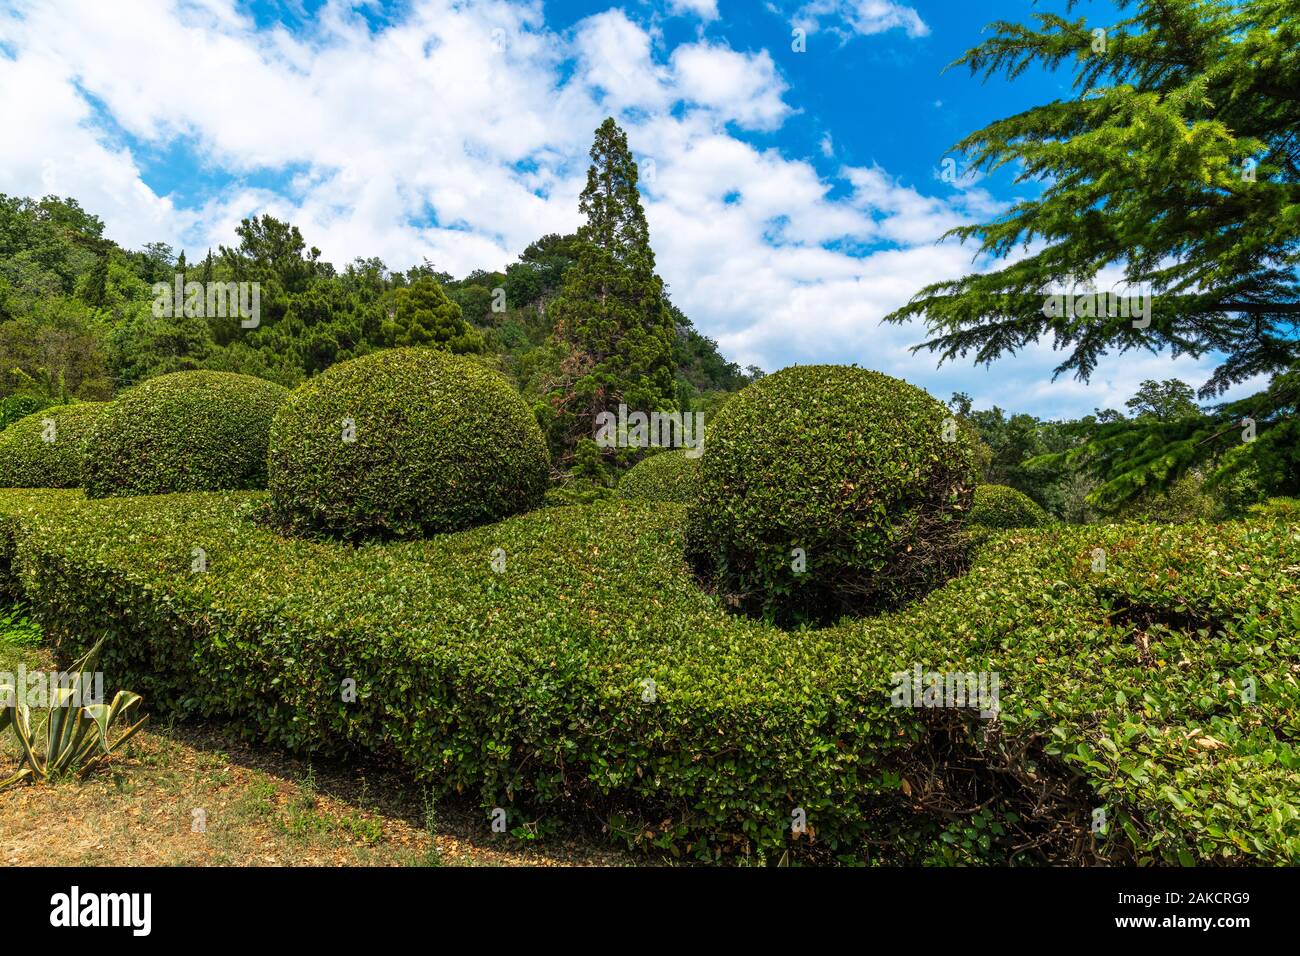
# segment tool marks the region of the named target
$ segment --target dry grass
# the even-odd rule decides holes
[[[36,785],[22,784],[0,791],[0,865],[135,866],[531,866],[628,865],[641,861],[613,851],[580,834],[552,836],[535,846],[509,834],[492,834],[486,820],[470,808],[429,804],[410,781],[373,764],[313,763],[242,741],[224,726],[151,722],[108,766],[86,779]],[[20,660],[28,670],[51,668],[50,655],[24,632],[4,628],[0,619],[0,671],[14,671]],[[9,731],[0,737],[0,777],[17,768],[17,743]]]

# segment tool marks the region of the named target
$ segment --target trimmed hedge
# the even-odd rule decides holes
[[[640,462],[623,475],[619,482],[617,491],[620,497],[633,500],[670,502],[686,504],[694,500],[699,467],[699,458],[689,458],[684,450],[670,450],[651,455]]]
[[[1016,489],[1002,485],[978,485],[975,490],[974,500],[967,519],[972,524],[992,529],[1028,528],[1045,526],[1052,522],[1051,516],[1040,506],[1026,495]]]
[[[974,447],[969,430],[958,428],[948,408],[918,388],[877,372],[846,366],[795,366],[758,380],[726,403],[711,423],[688,524],[687,555],[706,585],[743,609],[783,622],[830,621],[843,614],[878,610],[918,596],[955,573],[962,564],[961,518],[974,490]]]
[[[46,408],[20,419],[0,433],[0,487],[29,488],[80,488],[84,482],[84,448],[90,431],[107,403],[79,403]]]
[[[93,498],[209,490],[239,490],[265,487],[267,447],[272,417],[289,392],[280,385],[254,377],[226,372],[190,371],[158,376],[121,393],[99,416],[86,442],[86,494]]]
[[[334,366],[297,389],[275,417],[270,444],[270,484],[275,512],[282,525],[301,533],[324,533],[346,539],[418,537],[493,521],[539,506],[548,488],[549,455],[535,416],[504,378],[471,359],[425,348],[384,350]]]
[[[14,567],[18,537],[25,519],[60,509],[74,508],[84,502],[84,494],[78,490],[56,489],[0,489],[0,597],[12,601],[22,600],[23,594]]]
[[[393,756],[439,793],[473,793],[486,811],[502,806],[516,822],[560,811],[591,813],[632,844],[705,859],[740,853],[878,862],[1300,863],[1300,816],[1295,803],[1300,705],[1293,669],[1300,656],[1300,538],[1285,524],[1077,527],[1061,526],[993,539],[970,571],[906,611],[793,634],[724,611],[698,589],[681,560],[681,508],[625,502],[541,510],[494,525],[429,540],[358,547],[277,537],[255,520],[265,494],[208,494],[95,501],[33,510],[32,493],[0,492],[0,528],[18,526],[16,571],[33,608],[67,660],[107,630],[106,682],[142,690],[152,708],[231,718],[267,742],[307,750],[364,749]],[[967,709],[891,707],[894,676],[913,669],[999,673],[1002,688],[996,721]],[[804,810],[813,839],[790,832],[794,810]],[[1105,834],[1090,833],[1095,808],[1108,811]],[[208,554],[207,572],[191,571],[196,546]],[[348,679],[357,682],[354,703],[340,692]]]

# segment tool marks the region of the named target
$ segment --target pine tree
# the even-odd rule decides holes
[[[1073,66],[1076,95],[1026,110],[975,132],[953,147],[978,171],[1019,165],[1018,182],[1038,181],[1043,190],[991,222],[960,227],[949,234],[978,241],[981,253],[1000,258],[1024,246],[1029,254],[999,268],[928,286],[887,320],[925,319],[931,338],[920,345],[948,360],[970,354],[985,364],[1046,337],[1068,353],[1055,371],[1087,380],[1107,353],[1143,350],[1211,357],[1219,363],[1200,395],[1205,400],[1259,374],[1274,375],[1273,387],[1248,401],[1225,404],[1196,419],[1115,422],[1073,460],[1093,466],[1104,482],[1091,497],[1094,503],[1112,507],[1154,485],[1167,485],[1210,457],[1237,467],[1277,445],[1271,440],[1230,447],[1248,417],[1251,437],[1289,422],[1300,398],[1293,387],[1300,358],[1300,199],[1300,25],[1294,0],[1119,0],[1117,23],[1036,13],[1037,25],[994,23],[993,36],[958,60],[976,75],[1017,77],[1031,67]],[[1046,295],[1077,292],[1109,267],[1122,270],[1127,290],[1149,292],[1149,313],[1136,320],[1124,308],[1049,309]],[[1300,473],[1274,461],[1275,489],[1300,487]]]
[[[596,131],[586,185],[578,205],[587,220],[577,233],[577,259],[566,273],[562,289],[547,311],[555,325],[555,338],[566,354],[560,370],[560,385],[551,394],[556,417],[554,433],[558,458],[567,462],[579,438],[594,436],[596,415],[624,403],[633,411],[669,411],[675,407],[672,350],[675,329],[660,279],[655,272],[655,259],[639,194],[637,166],[630,153],[625,132],[609,117]]]
[[[483,351],[483,337],[463,319],[461,308],[448,297],[441,284],[433,278],[426,277],[418,279],[410,285],[396,290],[391,294],[388,317],[381,327],[381,341],[386,347],[429,346],[457,353],[474,353]]]

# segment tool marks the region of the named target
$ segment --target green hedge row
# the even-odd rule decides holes
[[[63,509],[75,509],[84,503],[84,494],[79,490],[53,489],[0,489],[0,597],[9,600],[21,600],[25,596],[17,578],[14,565],[17,549],[17,541],[26,521],[41,514]]]
[[[90,431],[108,405],[101,402],[86,402],[45,408],[22,418],[0,432],[0,488],[81,488],[84,482],[86,441]]]
[[[65,658],[108,631],[104,663],[110,684],[130,684],[156,707],[234,719],[263,741],[308,750],[364,749],[393,756],[440,792],[466,792],[523,820],[557,810],[594,813],[629,842],[705,858],[745,852],[892,862],[1033,860],[1135,862],[1300,862],[1300,825],[1294,797],[1297,771],[1300,535],[1281,522],[1152,529],[1141,525],[1008,532],[983,550],[971,571],[907,610],[824,629],[788,632],[730,614],[698,589],[682,559],[682,509],[624,502],[550,509],[431,540],[360,546],[279,538],[256,521],[266,495],[225,493],[106,500],[43,506],[28,493],[0,492],[0,528],[14,532],[17,578]],[[996,721],[963,709],[891,707],[892,674],[923,671],[997,671],[1001,689]],[[1106,811],[1106,834],[1090,834],[1095,809]],[[791,833],[799,809],[806,815],[808,834]],[[343,699],[347,680],[356,681],[357,701]],[[194,571],[196,549],[203,549],[207,571]]]

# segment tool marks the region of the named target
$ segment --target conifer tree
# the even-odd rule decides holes
[[[439,282],[431,277],[425,277],[392,292],[387,320],[382,323],[380,332],[383,344],[388,347],[429,346],[457,353],[482,352],[484,343],[481,335],[464,320],[460,306],[450,299]]]
[[[578,232],[577,259],[567,271],[562,289],[547,311],[555,325],[555,337],[564,352],[559,385],[551,394],[556,417],[553,433],[559,458],[568,460],[578,439],[594,436],[596,416],[603,411],[614,411],[621,402],[636,411],[666,411],[675,408],[672,350],[675,329],[650,243],[649,231],[639,194],[637,166],[630,153],[625,132],[609,117],[597,129],[586,183],[578,206],[587,219]]]
[[[1166,485],[1209,458],[1238,470],[1251,463],[1274,476],[1270,490],[1280,494],[1300,487],[1294,459],[1278,460],[1279,439],[1295,431],[1300,334],[1300,26],[1294,0],[1117,0],[1118,13],[1070,0],[1093,17],[1036,13],[1037,25],[996,22],[992,37],[956,61],[984,78],[1003,72],[1012,80],[1031,67],[1073,66],[1075,94],[994,122],[954,146],[978,171],[1018,165],[1018,182],[1037,181],[1042,189],[993,221],[957,228],[949,234],[978,241],[980,252],[1001,258],[1023,246],[1028,254],[1000,267],[929,286],[887,320],[924,319],[932,337],[921,345],[946,360],[971,355],[985,364],[1048,336],[1066,355],[1056,370],[1087,380],[1106,355],[1137,350],[1208,357],[1218,364],[1200,394],[1205,400],[1261,373],[1276,376],[1266,393],[1173,422],[1134,420],[1109,424],[1089,447],[1070,453],[1076,464],[1091,464],[1103,481],[1091,500],[1113,507],[1151,487]],[[1150,314],[1136,321],[1125,309],[1048,309],[1044,295],[1086,289],[1107,267],[1123,271],[1120,295],[1149,291]],[[1254,442],[1272,428],[1283,429],[1273,440]]]

